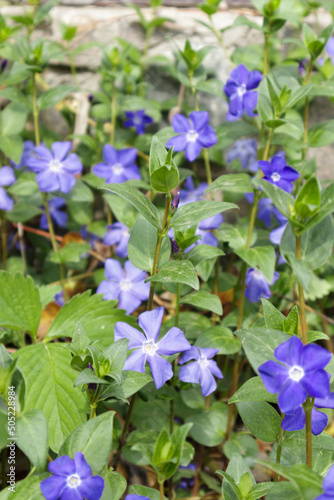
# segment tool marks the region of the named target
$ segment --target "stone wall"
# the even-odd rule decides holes
[[[185,40],[189,38],[196,49],[206,45],[215,45],[216,47],[205,60],[205,64],[212,70],[221,81],[225,82],[232,67],[229,56],[237,46],[245,46],[252,43],[259,43],[260,32],[241,25],[223,33],[225,50],[218,46],[215,36],[199,22],[207,20],[206,15],[194,5],[198,1],[190,0],[164,0],[163,5],[158,10],[158,15],[172,19],[153,33],[148,53],[149,56],[162,55],[172,58],[176,45],[183,48]],[[52,9],[49,21],[45,22],[40,30],[34,33],[35,37],[46,37],[56,41],[60,40],[60,22],[78,26],[78,31],[74,41],[74,46],[91,41],[100,42],[104,45],[112,44],[115,37],[121,37],[131,41],[138,48],[144,48],[144,34],[138,22],[137,14],[127,5],[128,1],[104,0],[61,0],[59,5]],[[100,77],[97,71],[100,63],[101,51],[97,46],[78,55],[75,60],[78,76],[78,80],[82,87],[90,91],[98,90]],[[260,24],[262,20],[253,9],[246,6],[248,0],[229,0],[221,3],[220,10],[214,15],[214,21],[218,30],[231,25],[238,15],[243,14]],[[54,60],[44,74],[45,80],[52,86],[62,83],[71,83],[71,75],[66,61],[58,61]],[[161,74],[150,72],[148,78],[155,86],[150,96],[162,101],[179,90],[171,86],[171,82]],[[206,95],[202,99],[211,116],[213,124],[221,123],[226,112],[227,107],[224,100]],[[334,145],[320,150],[311,150],[310,155],[316,154],[322,178],[332,178],[331,161],[334,151]],[[319,99],[311,107],[310,123],[315,123],[321,120],[333,118],[333,106],[328,104],[328,99]],[[1,13],[10,15],[22,13],[26,7],[20,5],[9,5],[1,8]],[[317,30],[331,23],[331,18],[325,11],[321,11],[317,21]],[[148,17],[152,15],[150,7],[143,7],[143,14]],[[311,17],[307,20],[311,25],[315,23],[315,19]],[[137,0],[136,4],[146,4],[146,0]]]

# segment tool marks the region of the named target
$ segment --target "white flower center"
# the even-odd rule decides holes
[[[274,182],[278,182],[280,179],[281,178],[280,174],[279,174],[276,172],[274,172],[271,176],[271,178]]]
[[[196,142],[197,139],[199,135],[195,130],[189,130],[186,135],[187,142]]]
[[[296,382],[298,382],[302,379],[304,375],[304,371],[302,367],[295,365],[289,369],[289,378]]]
[[[123,230],[122,233],[122,235],[127,236],[129,235],[129,231],[127,230]]]
[[[147,341],[146,340],[143,344],[143,348],[142,349],[144,353],[150,356],[153,356],[157,350],[158,349],[158,345],[151,340]]]
[[[204,356],[201,356],[198,360],[198,362],[201,368],[205,368],[207,367],[209,363],[208,359]]]
[[[132,287],[132,283],[129,279],[125,278],[127,279],[123,279],[120,283],[120,287],[122,291],[129,291]]]
[[[76,488],[81,484],[81,480],[79,476],[77,474],[73,474],[67,478],[67,486],[71,488]]]
[[[247,85],[244,84],[240,85],[237,89],[237,94],[241,97],[245,94],[246,90],[246,86]]]
[[[254,270],[253,275],[254,278],[258,279],[262,279],[263,276],[261,272],[257,270]]]
[[[140,125],[142,122],[142,118],[139,116],[135,116],[133,120],[134,124],[136,125]]]
[[[115,164],[114,164],[112,168],[113,168],[114,172],[116,175],[120,175],[123,172],[124,168],[122,164],[118,163],[117,163]]]
[[[63,165],[58,159],[54,159],[49,162],[49,166],[50,170],[54,172],[58,172],[62,169]]]

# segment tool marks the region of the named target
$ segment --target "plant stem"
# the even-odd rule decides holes
[[[203,149],[203,155],[205,164],[205,168],[206,172],[207,182],[209,186],[212,184],[212,179],[211,168],[210,164],[209,153],[208,149],[204,148]],[[211,198],[213,198],[213,192],[211,192]]]
[[[304,405],[305,416],[306,422],[306,464],[311,470],[312,468],[312,435],[311,420],[312,416],[313,400],[309,397],[308,397],[305,404]]]
[[[303,344],[306,345],[307,343],[307,326],[306,319],[305,304],[303,288],[300,282],[298,280],[298,288],[299,300],[300,308],[301,328],[301,332]],[[296,236],[296,255],[299,260],[301,260],[301,238],[300,236]]]
[[[268,47],[269,37],[269,33],[265,33],[264,39],[265,37],[264,44],[264,52],[263,71],[263,76],[265,76],[267,74],[268,70]]]
[[[112,80],[112,84],[111,105],[111,120],[110,141],[110,145],[114,145],[115,134],[116,124],[116,91],[114,77]]]
[[[6,224],[6,218],[5,211],[1,211],[1,232],[2,252],[2,270],[6,270],[6,265],[7,247],[7,243]]]
[[[68,48],[68,55],[70,66],[71,73],[73,78],[73,81],[76,86],[78,86],[78,82],[76,70],[74,62],[74,57],[70,50],[69,46]]]
[[[280,464],[282,449],[283,434],[283,430],[281,426],[279,431],[276,456],[276,462],[274,462],[278,465]],[[279,474],[277,473],[275,473],[274,482],[278,482],[279,478]],[[282,421],[284,417],[282,414]]]
[[[164,481],[159,481],[159,486],[160,496],[160,500],[164,500]]]
[[[130,399],[130,405],[127,412],[126,418],[120,438],[118,447],[115,455],[112,461],[111,466],[116,470],[118,464],[121,456],[122,449],[125,443],[132,414],[134,406],[136,399],[137,393],[135,393]]]
[[[178,327],[179,322],[179,318],[180,302],[179,304],[180,298],[180,283],[177,283],[177,288],[176,301],[175,318],[175,327]]]
[[[160,252],[162,241],[164,237],[162,233],[165,229],[167,223],[170,205],[171,199],[169,192],[167,196],[166,206],[161,231],[158,231],[157,240],[155,251],[154,259],[151,276],[155,275],[157,271]],[[155,283],[151,281],[147,310],[151,311],[153,307],[153,302],[155,287]]]
[[[332,340],[331,337],[328,327],[327,321],[324,314],[324,308],[321,299],[318,299],[317,302],[319,307],[322,314],[322,317],[321,317],[324,333],[329,337],[326,341],[326,345],[328,350],[333,354],[334,353]]]
[[[188,71],[188,76],[190,81],[192,94],[193,96],[195,106],[195,110],[198,111],[199,111],[199,107],[197,95],[197,92],[194,86],[193,81],[193,71],[191,70]]]
[[[39,146],[40,144],[39,126],[38,119],[39,115],[37,103],[37,98],[36,79],[36,75],[37,74],[33,73],[32,78],[33,99],[33,116],[34,124],[35,140],[36,146]]]
[[[308,132],[309,107],[309,97],[307,96],[305,97],[304,112],[304,117],[303,121],[304,125],[303,144],[304,145],[302,155],[302,159],[305,160],[307,152]],[[308,70],[307,77],[304,85],[308,85],[310,82],[313,67],[313,63],[311,59],[310,64]]]
[[[194,485],[192,491],[192,497],[197,497],[200,484],[199,479],[199,475],[202,468],[202,462],[204,449],[204,445],[201,444],[199,448],[197,464],[196,471],[195,470]]]

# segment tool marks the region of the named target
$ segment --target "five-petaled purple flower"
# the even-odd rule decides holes
[[[330,375],[323,368],[330,362],[332,355],[329,351],[315,344],[308,344],[304,346],[299,338],[294,335],[289,339],[278,346],[274,352],[276,358],[279,362],[270,360],[266,362],[259,367],[259,372],[266,389],[271,393],[278,393],[278,404],[281,411],[286,414],[290,413],[303,404],[308,396],[315,398],[326,398],[329,394],[329,383]]]
[[[19,163],[15,163],[15,162],[11,160],[10,162],[12,166],[16,169],[21,169],[25,166],[28,159],[32,156],[33,156],[34,152],[35,145],[33,141],[27,140],[26,142],[25,140],[23,147],[23,151]]]
[[[248,115],[252,117],[256,115],[253,112],[257,105],[258,97],[258,92],[254,91],[258,86],[262,79],[262,74],[256,70],[250,72],[243,64],[241,64],[234,69],[233,69],[224,87],[224,91],[229,100],[229,110],[226,116],[227,121],[234,121],[241,117],[244,113],[246,111]]]
[[[137,269],[129,260],[125,262],[123,271],[120,263],[116,260],[112,259],[107,259],[105,263],[105,276],[107,280],[101,282],[97,289],[97,293],[103,294],[105,300],[114,300],[119,299],[119,303],[118,307],[125,310],[130,315],[141,303],[143,301],[148,299],[149,294],[150,284],[145,282],[146,277],[146,272]]]
[[[182,354],[179,364],[183,365],[185,363],[191,360],[195,360],[195,361],[186,365],[181,367],[179,374],[179,379],[184,382],[201,384],[201,387],[203,396],[207,396],[216,390],[217,386],[214,376],[222,380],[223,376],[215,361],[211,360],[220,350],[209,348],[204,348],[192,346],[191,349]]]
[[[315,500],[334,500],[334,465],[332,465],[326,475],[323,481],[322,485],[324,493],[317,497]]]
[[[55,197],[48,201],[49,212],[51,217],[59,227],[65,228],[67,224],[68,214],[60,209],[64,207],[66,203],[64,199],[60,197]],[[44,230],[48,230],[49,228],[46,214],[45,213],[41,215],[40,224],[40,228]]]
[[[74,153],[69,154],[71,147],[71,140],[64,142],[55,142],[51,147],[51,152],[46,146],[42,145],[35,148],[36,157],[31,157],[27,159],[26,163],[30,170],[37,173],[36,180],[39,186],[40,191],[45,192],[52,192],[58,190],[66,194],[70,192],[76,181],[74,175],[81,173],[83,167],[77,155]]]
[[[127,248],[130,236],[130,232],[129,228],[120,222],[116,222],[109,226],[108,227],[108,231],[105,235],[103,239],[103,243],[107,245],[113,245],[117,244],[116,249],[116,255],[121,258],[127,258],[128,254]]]
[[[153,118],[148,115],[145,114],[145,110],[139,110],[137,111],[126,111],[125,114],[127,118],[127,119],[123,124],[123,126],[127,128],[134,127],[135,127],[137,134],[140,135],[144,134],[145,130],[145,126],[150,124],[154,122]]]
[[[235,142],[232,149],[228,154],[226,159],[228,164],[235,160],[239,160],[241,165],[242,169],[248,169],[253,173],[257,172],[258,168],[257,151],[257,141],[254,139],[242,139]]]
[[[263,179],[277,186],[283,190],[289,193],[293,190],[293,186],[292,182],[299,178],[300,174],[296,170],[289,166],[287,164],[284,156],[276,155],[271,159],[271,162],[262,160],[258,162],[260,168],[264,174]]]
[[[137,154],[137,149],[131,148],[122,149],[117,151],[113,146],[106,144],[103,149],[103,154],[104,162],[97,163],[92,169],[93,173],[98,176],[105,179],[107,183],[121,183],[131,179],[141,179],[141,176],[138,167],[135,163]]]
[[[117,322],[115,326],[115,332],[114,337],[115,341],[119,340],[123,338],[129,339],[128,349],[135,349],[127,359],[123,369],[145,373],[145,364],[148,360],[154,381],[157,389],[161,388],[165,382],[173,377],[173,370],[171,365],[163,356],[170,356],[188,350],[191,346],[180,329],[176,327],[171,328],[159,342],[158,340],[160,329],[164,314],[164,307],[159,307],[152,311],[147,311],[139,315],[138,319],[138,323],[144,334],[126,323],[122,322]]]
[[[334,393],[330,393],[327,398],[315,398],[314,403],[314,408],[312,410],[311,419],[311,423],[312,433],[315,435],[319,435],[324,430],[327,425],[328,421],[328,416],[324,413],[315,409],[316,408],[329,408],[334,409]],[[298,406],[292,413],[286,414],[283,420],[281,425],[283,430],[290,431],[298,431],[304,429],[306,421],[305,412],[302,406]]]
[[[75,454],[74,461],[66,455],[61,456],[49,463],[48,468],[53,475],[47,478],[40,483],[40,488],[45,499],[50,500],[100,500],[104,489],[104,479],[100,476],[92,476],[91,466],[86,461],[84,456],[80,451]]]
[[[0,170],[0,210],[8,211],[12,210],[14,204],[13,199],[9,196],[4,188],[13,184],[16,180],[14,172],[12,168],[8,166],[3,166]]]
[[[271,281],[270,285],[266,279],[260,271],[253,268],[249,268],[247,272],[245,281],[246,287],[245,295],[249,301],[253,303],[258,302],[262,299],[261,298],[269,299],[271,296],[270,286],[271,286],[277,281],[279,277],[279,273],[275,271],[272,282]]]
[[[190,162],[195,160],[199,155],[203,147],[207,148],[211,147],[217,143],[217,137],[215,131],[209,124],[209,114],[205,111],[194,111],[189,114],[189,119],[180,114],[174,114],[172,121],[173,130],[180,135],[173,137],[166,142],[166,147],[170,148],[174,146],[174,150],[178,152],[185,150],[185,156]]]

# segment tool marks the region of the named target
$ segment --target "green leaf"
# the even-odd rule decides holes
[[[90,420],[75,428],[63,443],[59,452],[60,455],[67,455],[73,459],[76,452],[80,451],[85,455],[85,459],[92,468],[92,475],[100,474],[104,469],[107,466],[112,448],[113,422],[115,412],[108,411]]]
[[[54,87],[42,93],[38,100],[38,106],[40,110],[46,109],[52,107],[71,93],[76,91],[78,87],[71,85],[59,85],[56,87]]]
[[[43,210],[40,208],[27,203],[22,203],[20,202],[14,206],[13,210],[7,213],[7,217],[10,221],[15,223],[22,222],[22,223],[35,217],[42,214]],[[1,140],[0,142],[0,149],[1,147]],[[12,158],[14,156],[9,156]]]
[[[204,261],[207,260],[215,259],[220,256],[224,255],[224,252],[218,248],[210,245],[201,244],[194,247],[185,255],[185,259],[190,261],[193,265],[195,267]]]
[[[128,246],[128,256],[133,265],[139,269],[152,273],[156,246],[158,234],[157,229],[149,222],[140,215],[131,231]],[[162,241],[158,263],[158,267],[160,267],[168,261],[171,253],[171,246],[169,237],[165,237]]]
[[[112,398],[118,398],[126,400],[131,396],[140,390],[152,381],[152,377],[144,373],[137,372],[126,370],[122,371],[122,381],[120,384],[115,381],[111,383],[108,387],[106,392],[103,392],[103,399]]]
[[[57,337],[72,337],[75,331],[78,322],[79,320],[91,341],[98,341],[96,345],[101,348],[109,346],[113,342],[114,336],[114,326],[117,321],[126,321],[133,325],[135,322],[129,319],[122,310],[114,309],[116,301],[104,301],[101,294],[90,296],[90,291],[87,291],[82,294],[77,294],[61,308],[51,325],[46,337],[46,341],[50,340]]]
[[[74,387],[78,387],[78,386],[91,383],[98,384],[109,384],[109,380],[101,378],[95,375],[93,371],[90,368],[86,368],[80,372],[76,379],[74,383]]]
[[[260,483],[253,486],[252,487],[247,496],[245,500],[256,500],[265,496],[270,492],[275,483],[267,482],[262,482],[264,483]],[[285,495],[284,498],[288,498]]]
[[[160,494],[158,490],[144,486],[140,485],[131,485],[129,489],[129,494],[137,495],[145,497],[147,497],[151,500],[160,500]]]
[[[49,258],[51,262],[60,264],[70,262],[80,262],[82,259],[82,255],[88,252],[91,248],[89,244],[85,243],[69,242],[63,247],[59,248],[57,252],[52,252]]]
[[[244,401],[265,401],[273,403],[277,403],[277,396],[269,393],[265,388],[262,381],[261,377],[257,376],[251,378],[244,383],[228,401],[229,404],[236,403]]]
[[[148,199],[145,195],[136,189],[132,187],[126,182],[120,184],[107,184],[100,187],[100,189],[104,189],[116,194],[128,202],[135,207],[142,216],[157,228],[160,229],[161,221],[160,214],[158,210]]]
[[[262,461],[258,461],[264,466],[277,473],[292,482],[292,483],[298,490],[301,496],[300,498],[304,500],[312,500],[322,493],[322,477],[311,470],[304,464],[300,465],[288,466],[274,464]]]
[[[156,136],[154,136],[151,143],[149,161],[150,181],[153,189],[159,192],[168,193],[178,185],[179,181],[179,174],[177,166],[171,157],[172,153],[172,149],[167,153],[164,145],[160,139]]]
[[[128,350],[128,339],[120,339],[107,347],[103,352],[103,356],[109,361],[110,365],[110,369],[108,373],[108,377],[112,377],[120,384],[122,381],[122,372],[125,362],[127,358]]]
[[[25,406],[25,411],[32,409],[40,409],[44,414],[48,422],[49,432],[49,446],[57,453],[65,438],[79,425],[86,419],[86,399],[81,389],[72,387],[77,373],[70,367],[71,355],[68,349],[62,343],[48,345],[36,344],[25,347],[16,352],[12,357],[17,360],[17,366],[21,369],[26,381],[27,390]]]
[[[283,482],[272,483],[272,487],[270,491],[266,497],[266,500],[280,500],[283,498],[289,500],[303,500],[297,488],[289,482],[281,481]]]
[[[305,218],[310,217],[319,209],[321,196],[320,192],[321,188],[319,180],[314,176],[313,176],[304,184],[297,197],[294,205],[295,211],[302,219]]]
[[[186,422],[194,424],[190,431],[190,435],[195,441],[209,447],[219,446],[223,441],[225,436],[228,416],[228,410],[227,405],[219,402],[216,407],[192,415],[186,418]]]
[[[275,306],[271,304],[268,300],[263,298],[261,299],[266,328],[267,327],[272,329],[284,331],[284,324],[285,316],[281,312],[277,310]]]
[[[288,255],[288,260],[297,279],[301,284],[304,289],[304,291],[308,292],[313,278],[315,275],[309,269],[306,263],[299,259],[295,256],[291,254]]]
[[[199,82],[195,87],[197,90],[211,94],[221,98],[223,98],[223,89],[222,82],[217,79],[213,78],[202,82]]]
[[[20,136],[16,135],[9,136],[0,136],[0,148],[6,156],[10,158],[17,163],[19,163],[23,149],[23,142]],[[16,206],[14,208],[9,214],[11,214],[15,210]]]
[[[183,303],[192,305],[199,309],[205,309],[213,312],[221,316],[223,312],[222,305],[219,297],[208,292],[203,290],[198,290],[200,291],[190,293],[186,295],[180,299],[180,303]]]
[[[328,215],[332,213],[334,209],[334,182],[325,188],[321,193],[321,201],[320,208],[317,213],[308,220],[304,225],[304,230],[310,229],[316,225],[321,221]]]
[[[23,275],[17,274],[14,276],[5,271],[0,271],[0,326],[29,333],[35,339],[40,320],[42,308],[40,302],[38,289],[29,275],[26,279]]]
[[[307,342],[310,343],[315,342],[319,340],[328,340],[329,338],[329,336],[322,332],[313,330],[307,332]]]
[[[218,325],[210,328],[201,333],[196,340],[195,345],[201,347],[206,348],[210,348],[219,349],[219,354],[233,354],[239,351],[241,347],[241,343],[237,337],[233,334],[231,330],[227,328],[220,325]]]
[[[262,247],[258,246],[253,248],[245,249],[236,249],[235,253],[251,267],[260,271],[270,285],[272,281],[274,274],[276,260],[275,251],[273,246],[264,246]]]
[[[334,120],[327,120],[329,121],[324,121],[310,128],[308,134],[308,142],[310,147],[321,147],[326,146],[334,142],[333,136],[334,132]]]
[[[179,467],[181,462],[182,454],[186,438],[189,432],[192,428],[192,423],[185,423],[176,429],[171,436],[171,442],[174,448],[173,457],[172,461],[166,464],[162,468],[161,474],[166,480],[173,476]]]
[[[243,497],[235,481],[231,475],[224,471],[217,471],[217,475],[218,474],[224,477],[223,484],[223,496],[224,500],[243,500]],[[227,491],[226,490],[226,482],[229,487]],[[231,491],[228,490],[233,490]]]
[[[294,206],[294,199],[292,196],[275,185],[272,184],[265,180],[261,179],[257,179],[256,183],[263,189],[267,196],[271,198],[274,204],[278,209],[281,213],[290,219],[291,218],[290,211]]]
[[[245,16],[244,15],[240,15],[234,20],[233,25],[233,26],[237,26],[244,25],[250,27],[259,31],[262,31],[262,29],[261,25],[251,20]]]
[[[258,373],[258,367],[266,361],[271,360],[275,360],[274,351],[278,345],[292,337],[291,336],[280,331],[266,328],[253,327],[249,329],[243,328],[237,332],[239,338],[242,343],[243,348],[250,363],[255,372]]]
[[[333,225],[332,216],[328,216],[315,226],[308,230],[304,231],[301,237],[301,260],[311,269],[318,269],[327,262],[332,252],[333,244]],[[287,259],[292,255],[296,255],[296,239],[290,224],[289,223],[285,231],[284,231],[280,246],[280,250],[283,256]]]
[[[46,473],[42,473],[44,474],[33,475],[24,479],[25,480],[18,481],[15,485],[15,490],[10,490],[8,487],[0,493],[0,500],[11,500],[14,496],[16,500],[46,500],[40,489],[40,482],[45,479],[50,475]]]
[[[254,187],[252,183],[249,175],[245,173],[239,173],[235,174],[225,174],[219,177],[213,181],[211,185],[206,189],[205,194],[215,190],[222,190],[227,192],[248,193],[253,191]]]
[[[243,401],[236,403],[238,411],[244,423],[250,432],[257,438],[267,442],[275,442],[281,427],[281,420],[279,415],[275,409],[268,403],[264,401]]]
[[[159,467],[167,462],[167,463],[173,458],[173,454],[175,449],[172,443],[171,443],[168,431],[164,427],[160,433],[156,441],[152,459],[152,463],[155,468],[159,468]]]
[[[32,409],[19,415],[16,420],[16,429],[17,445],[29,459],[32,464],[36,467],[37,472],[41,472],[45,469],[47,461],[48,445],[48,423],[42,411],[37,409]]]
[[[247,238],[248,236],[249,226],[238,225],[238,227],[235,227],[227,223],[223,223],[218,230],[218,239],[224,242],[228,242],[230,247],[233,249],[242,249],[246,247]],[[253,231],[251,241],[251,245],[255,244],[257,237],[256,233],[257,232]]]
[[[81,179],[77,179],[74,185],[69,194],[64,195],[65,200],[68,202],[80,202],[89,203],[94,201],[94,196],[92,191]]]
[[[28,110],[32,110],[32,104],[28,98],[18,89],[14,87],[8,87],[0,90],[0,96],[6,99],[8,99],[16,103],[26,107]]]
[[[181,227],[185,225],[192,225],[197,224],[201,221],[218,214],[224,211],[234,208],[239,208],[238,206],[232,203],[212,201],[213,200],[202,200],[184,205],[177,209],[176,213],[172,219],[170,227]]]
[[[24,129],[28,113],[28,111],[26,107],[16,103],[12,102],[1,112],[1,133],[2,137],[9,137],[20,133]]]
[[[199,289],[199,281],[194,267],[189,260],[185,260],[183,261],[169,261],[163,265],[157,273],[146,280],[147,281],[166,283],[182,283],[188,285],[193,288],[197,290]]]
[[[126,489],[127,485],[126,479],[119,473],[115,471],[109,470],[102,474],[105,482],[103,493],[101,500],[119,500],[123,494]]]

